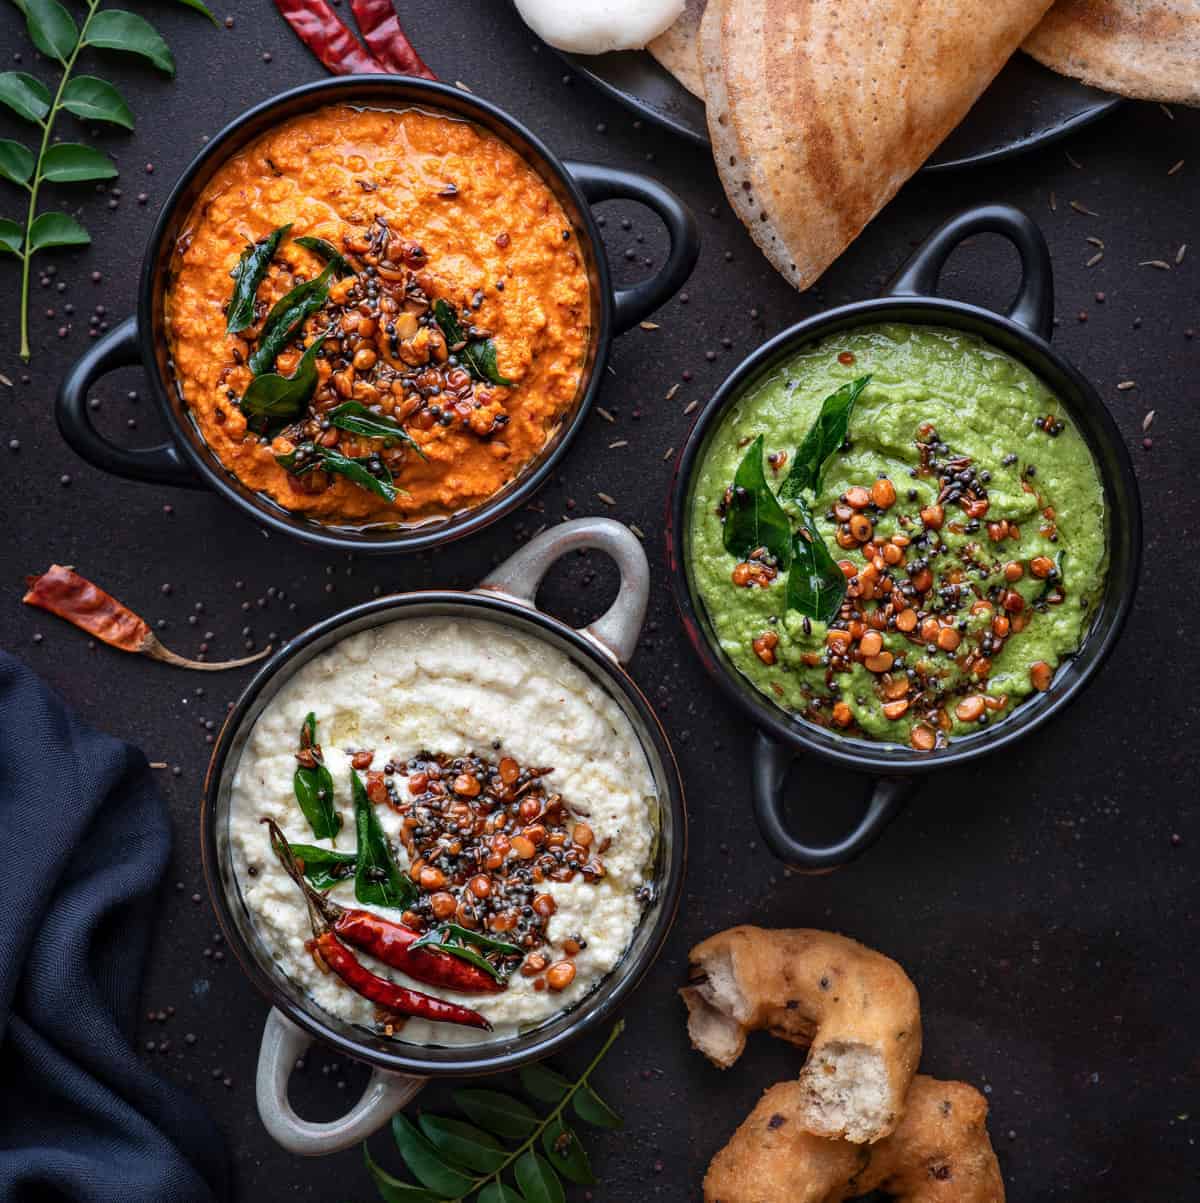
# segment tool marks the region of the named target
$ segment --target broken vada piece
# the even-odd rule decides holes
[[[986,1127],[987,1104],[983,1096],[968,1084],[918,1075],[913,1081],[900,1125],[890,1137],[872,1146],[830,1140],[808,1133],[804,1126],[807,1103],[801,1083],[792,1080],[772,1087],[711,1163],[704,1181],[704,1203],[839,1203],[879,1190],[900,1203],[1005,1203],[1005,1188]]]
[[[680,991],[689,1012],[688,1030],[693,1044],[720,1068],[729,1068],[744,1051],[747,1033],[761,1029],[810,1051],[797,1083],[798,1121],[808,1133],[863,1144],[881,1140],[896,1128],[921,1055],[922,1034],[917,990],[899,964],[845,936],[809,929],[773,930],[741,925],[715,935],[695,946],[690,953],[689,985]]]

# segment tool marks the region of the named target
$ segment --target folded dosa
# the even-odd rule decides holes
[[[1200,105],[1200,0],[1058,0],[1024,45],[1025,50],[1049,68],[1120,95],[1158,101]]]
[[[709,0],[701,28],[700,59],[704,74],[708,122],[718,169],[729,200],[771,263],[799,289],[810,286],[955,127],[1050,6],[1048,0],[776,0]]]

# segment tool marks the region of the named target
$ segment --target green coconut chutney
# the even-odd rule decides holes
[[[699,467],[690,521],[689,555],[693,578],[724,653],[756,687],[785,710],[847,734],[928,748],[997,721],[1036,689],[1047,689],[1059,664],[1079,649],[1107,571],[1104,492],[1089,450],[1060,401],[1028,368],[978,338],[949,329],[888,324],[841,333],[800,352],[752,388],[726,412]],[[818,528],[848,579],[847,598],[828,624],[786,608],[786,574],[751,556],[744,562],[723,547],[723,516],[735,499],[729,487],[749,445],[762,433],[766,479],[777,494],[797,449],[830,393],[867,374],[871,379],[853,407],[847,442],[828,459],[818,495],[807,498]]]

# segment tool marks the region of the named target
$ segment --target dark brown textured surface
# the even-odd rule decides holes
[[[250,672],[198,676],[97,647],[54,618],[19,605],[24,574],[71,563],[165,628],[164,641],[190,655],[210,630],[213,656],[243,655],[245,626],[259,647],[380,589],[472,584],[534,529],[565,514],[610,513],[645,530],[656,584],[646,633],[632,668],[675,740],[694,820],[688,899],[666,953],[627,1012],[629,1028],[599,1076],[630,1121],[624,1136],[595,1138],[599,1201],[694,1200],[707,1162],[769,1085],[799,1068],[800,1053],[759,1035],[735,1070],[722,1074],[688,1048],[678,997],[690,944],[734,922],[838,928],[901,961],[922,992],[927,1073],[987,1088],[993,1136],[1014,1203],[1193,1199],[1198,1191],[1196,1004],[1196,644],[1192,614],[1197,585],[1200,328],[1200,114],[1133,105],[1066,143],[1000,166],[913,181],[827,274],[817,292],[799,296],[775,276],[726,206],[708,154],[645,128],[581,82],[563,84],[563,65],[489,0],[405,3],[404,22],[426,61],[530,122],[559,153],[646,170],[676,186],[696,208],[705,246],[687,295],[615,344],[610,379],[586,428],[539,506],[431,557],[351,561],[263,535],[215,496],[114,481],[86,467],[61,443],[52,418],[53,391],[65,365],[88,344],[88,316],[119,321],[134,308],[136,266],[157,205],[201,141],[247,105],[321,72],[267,3],[236,2],[234,29],[216,31],[181,6],[153,9],[181,64],[177,83],[160,82],[118,55],[97,56],[86,68],[119,81],[139,120],[136,134],[100,134],[121,168],[117,209],[85,185],[47,191],[88,223],[95,246],[41,259],[58,274],[32,294],[35,361],[26,369],[16,357],[15,265],[0,261],[0,400],[0,469],[6,513],[0,636],[97,724],[181,770],[161,773],[177,833],[144,1008],[177,1013],[138,1032],[146,1056],[212,1106],[234,1149],[238,1200],[371,1200],[358,1153],[303,1163],[271,1146],[254,1113],[252,1074],[265,1009],[217,943],[196,857],[198,800],[208,751],[206,734]],[[691,400],[704,400],[743,354],[796,318],[872,293],[928,229],[965,204],[999,198],[1025,207],[1043,224],[1055,257],[1060,325],[1054,339],[1100,389],[1134,450],[1147,519],[1146,563],[1139,603],[1118,651],[1077,706],[1010,757],[937,776],[864,861],[828,878],[787,876],[756,842],[747,807],[749,731],[692,662],[669,599],[661,540],[672,448],[683,443]],[[956,296],[1002,305],[1015,279],[1015,254],[989,237],[953,257],[946,286]],[[95,389],[103,428],[131,443],[157,435],[140,371],[124,370]],[[578,622],[605,605],[613,582],[605,564],[573,556],[547,584],[545,601]],[[297,1104],[315,1117],[345,1106],[363,1075],[315,1051],[293,1089]],[[642,210],[606,204],[606,233],[618,276],[633,277],[639,255],[662,260],[657,231]],[[811,766],[793,773],[793,792],[835,816],[858,805],[860,781]],[[40,73],[10,5],[0,10],[0,47]],[[16,216],[19,193],[0,183],[0,215]],[[1153,409],[1152,450],[1142,450],[1144,416]],[[384,1163],[398,1165],[383,1136],[373,1144]],[[62,136],[89,136],[69,117]],[[0,118],[0,137],[24,132]]]

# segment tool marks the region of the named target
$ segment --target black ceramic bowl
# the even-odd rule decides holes
[[[683,882],[686,847],[686,816],[680,779],[670,745],[646,698],[621,666],[632,655],[644,616],[649,590],[649,571],[642,545],[628,529],[609,519],[594,518],[559,524],[529,542],[472,592],[424,591],[383,598],[344,611],[311,628],[274,655],[251,682],[226,720],[211,758],[201,815],[201,846],[208,889],[225,936],[248,976],[273,1005],[264,1036],[258,1076],[258,1106],[269,1132],[290,1151],[313,1154],[344,1148],[387,1120],[427,1077],[496,1073],[542,1057],[603,1024],[626,999],[656,957],[673,922]],[[356,633],[397,620],[446,615],[510,625],[561,651],[620,706],[642,744],[658,796],[656,851],[652,868],[653,892],[630,944],[615,969],[574,1007],[519,1035],[483,1043],[440,1047],[405,1043],[351,1024],[322,1009],[280,969],[257,933],[235,877],[228,829],[232,778],[257,717],[295,672],[332,645]],[[287,1080],[297,1057],[313,1038],[376,1067],[364,1098],[343,1118],[330,1124],[310,1124],[296,1116],[287,1101]],[[539,611],[533,601],[543,576],[557,558],[583,547],[597,547],[614,557],[621,574],[620,591],[609,612],[579,631]]]
[[[438,545],[478,530],[525,502],[544,482],[565,453],[600,388],[612,338],[637,324],[678,290],[693,269],[700,243],[691,213],[673,192],[645,175],[597,165],[559,160],[530,130],[490,102],[451,86],[413,78],[388,75],[340,77],[303,85],[252,108],[227,126],[193,161],[174,188],[157,221],[143,263],[137,316],[120,324],[78,360],[62,382],[55,409],[61,433],[75,451],[94,466],[118,476],[171,485],[212,488],[264,526],[321,545],[365,552],[415,551]],[[242,485],[207,447],[179,395],[171,372],[163,311],[170,259],[180,228],[209,179],[228,158],[271,127],[317,107],[338,103],[394,108],[422,106],[469,120],[502,139],[536,169],[566,210],[591,284],[591,335],[588,359],[574,403],[540,452],[515,479],[481,505],[446,517],[407,527],[362,529],[316,524]],[[618,197],[635,200],[649,206],[664,222],[671,246],[666,262],[650,279],[631,287],[613,290],[600,236],[589,205]],[[87,406],[88,392],[100,376],[118,367],[140,362],[146,369],[154,398],[170,432],[170,441],[155,447],[129,450],[112,444],[94,429]]]
[[[830,869],[850,860],[871,844],[903,805],[921,776],[1006,747],[1043,724],[1076,697],[1111,652],[1132,606],[1140,568],[1142,529],[1139,495],[1128,452],[1112,417],[1086,379],[1048,344],[1052,329],[1053,291],[1049,252],[1040,230],[1024,212],[1008,206],[988,205],[961,213],[930,234],[879,298],[843,306],[798,323],[764,344],[730,375],[699,417],[677,466],[668,521],[668,555],[676,599],[690,640],[710,676],[759,729],[752,765],[753,805],[763,836],[775,855],[808,870]],[[720,650],[690,571],[689,526],[696,471],[727,409],[759,381],[802,348],[844,330],[881,321],[947,327],[975,334],[1025,364],[1063,401],[1092,453],[1105,491],[1109,563],[1106,583],[1080,651],[1056,672],[1051,689],[1022,703],[999,723],[931,753],[837,734],[798,718],[771,702],[737,671]],[[865,813],[848,836],[824,846],[811,846],[788,831],[783,788],[792,759],[804,752],[874,777]],[[1014,243],[1021,256],[1022,280],[1015,300],[1003,316],[973,305],[936,297],[939,274],[952,250],[967,237],[984,232],[999,233]]]

